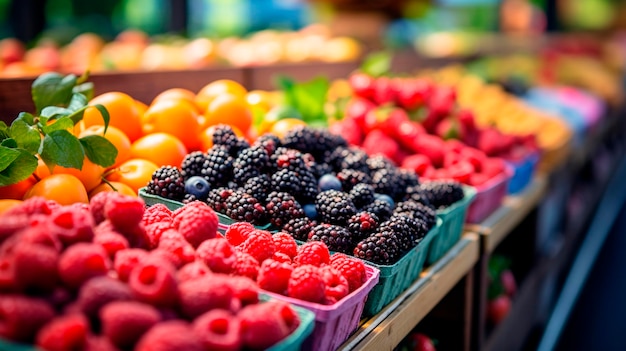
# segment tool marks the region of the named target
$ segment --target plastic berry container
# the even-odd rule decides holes
[[[507,162],[512,167],[513,171],[512,177],[510,179],[508,185],[508,194],[515,194],[521,191],[530,183],[532,179],[538,164],[540,158],[538,153],[532,153],[526,157],[522,160],[517,162]]]
[[[508,185],[513,173],[512,167],[507,166],[505,171],[481,185],[476,187],[476,193],[474,201],[469,206],[467,213],[467,223],[480,223],[500,207],[504,198],[508,193]]]

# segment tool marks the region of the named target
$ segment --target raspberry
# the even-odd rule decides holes
[[[164,232],[171,229],[174,229],[173,225],[171,221],[165,221],[161,222],[157,222],[149,224],[145,226],[146,231],[149,241],[150,248],[156,248],[163,233]]]
[[[350,292],[354,291],[363,285],[367,279],[365,264],[361,261],[343,254],[336,253],[331,256],[331,266],[339,271],[348,281]]]
[[[55,351],[80,350],[84,349],[89,331],[89,323],[85,316],[78,314],[69,315],[58,317],[54,319],[41,328],[36,337],[36,345],[47,351]]]
[[[212,274],[211,270],[202,262],[197,260],[187,264],[180,268],[177,273],[177,280],[181,283],[192,280],[207,276]]]
[[[205,351],[200,338],[195,334],[188,323],[178,320],[174,320],[157,324],[142,336],[135,347],[135,351],[178,351],[182,350],[189,351]]]
[[[102,336],[89,335],[87,336],[86,345],[84,350],[89,351],[119,351],[119,349],[113,345],[111,341],[107,338]]]
[[[78,305],[82,311],[87,317],[96,319],[101,308],[111,302],[116,301],[128,301],[133,299],[133,295],[128,285],[116,279],[106,276],[92,278],[86,282],[81,288],[78,294],[77,301]]]
[[[206,240],[216,237],[217,233],[218,219],[217,215],[214,210],[205,203],[198,201],[194,201],[187,204],[173,213],[173,226],[178,229],[185,238],[193,247],[197,248],[200,244]]]
[[[31,217],[25,214],[21,214],[10,216],[4,215],[0,216],[0,244],[11,237],[19,231],[28,226],[30,221]]]
[[[255,230],[238,248],[242,251],[247,253],[254,257],[260,264],[266,259],[272,257],[275,250],[274,244],[271,233],[267,231],[259,230]]]
[[[264,305],[273,312],[277,313],[287,326],[289,330],[289,333],[295,331],[300,324],[300,320],[299,316],[295,310],[291,308],[289,304],[283,301],[275,300],[270,300],[272,301],[265,302]]]
[[[266,306],[266,303],[247,306],[239,312],[238,316],[241,322],[241,332],[243,345],[251,349],[262,350],[267,349],[286,337],[289,333],[289,328],[278,313],[272,313],[272,306]]]
[[[59,261],[59,254],[55,249],[42,245],[20,242],[13,248],[13,271],[16,285],[24,289],[33,288],[45,291],[51,291],[57,284],[59,277],[57,270],[57,265]]]
[[[349,284],[347,280],[339,271],[334,268],[330,266],[325,266],[320,268],[321,275],[325,285],[326,304],[333,304],[337,302],[350,293]]]
[[[201,340],[205,349],[210,350],[223,351],[240,350],[241,346],[241,341],[240,320],[229,311],[220,309],[216,309],[208,312],[197,318],[193,323],[193,329],[195,333]]]
[[[75,298],[74,294],[73,294],[65,288],[61,286],[57,287],[51,292],[45,296],[46,301],[54,308],[57,310],[61,310],[68,304],[73,302]]]
[[[100,317],[102,328],[102,334],[108,338],[114,345],[122,349],[131,349],[140,338],[147,331],[161,320],[161,316],[158,310],[152,306],[138,302],[132,301],[117,301],[108,304],[101,309],[100,313]]]
[[[308,264],[316,266],[321,266],[329,263],[330,257],[330,253],[326,244],[320,241],[313,241],[302,244],[304,245],[298,247],[298,252],[294,258],[294,262],[297,265],[303,265]]]
[[[281,252],[275,252],[271,258],[272,259],[276,261],[281,262],[292,263],[292,258],[288,256],[288,255]]]
[[[166,222],[172,222],[173,220],[172,213],[166,205],[160,203],[156,204],[146,208],[143,215],[142,222],[145,226],[155,223]]]
[[[112,222],[116,228],[123,232],[128,228],[132,228],[138,225],[142,220],[145,209],[145,203],[140,198],[117,194],[119,195],[109,197],[104,207],[104,211],[106,218]]]
[[[252,280],[246,277],[240,276],[229,276],[229,284],[233,290],[234,297],[239,300],[241,306],[246,306],[251,304],[255,304],[259,302],[259,298],[258,294],[259,288],[257,284]]]
[[[181,304],[181,311],[184,316],[188,318],[193,319],[208,311],[216,308],[230,310],[233,305],[234,297],[233,288],[229,285],[228,276],[221,274],[215,274],[211,276],[193,280],[183,283],[179,285]]]
[[[107,253],[110,258],[114,258],[117,252],[127,249],[130,247],[128,240],[122,235],[118,233],[110,231],[112,232],[105,232],[97,233],[94,238],[93,242],[103,247]]]
[[[289,234],[284,232],[278,232],[271,235],[274,243],[275,251],[283,253],[287,255],[291,258],[295,257],[297,253],[297,244],[293,237]]]
[[[128,283],[135,297],[140,301],[160,307],[167,307],[174,306],[178,300],[178,291],[177,282],[175,276],[175,267],[168,261],[150,256],[133,269],[130,275]]]
[[[158,249],[166,251],[171,254],[173,262],[176,267],[181,267],[185,264],[195,261],[195,251],[193,247],[182,237],[182,235],[178,234],[178,237],[162,237],[158,245]],[[177,231],[171,230],[175,233]]]
[[[142,249],[127,249],[118,252],[115,257],[114,262],[114,269],[117,273],[118,279],[124,282],[127,282],[131,272],[141,262],[145,260],[148,256],[148,252]]]
[[[95,225],[92,215],[88,210],[79,209],[75,207],[65,206],[55,211],[50,217],[51,228],[50,229],[53,234],[57,236],[66,247],[79,242],[89,242],[93,239],[94,233],[93,228]]]
[[[4,217],[10,217],[20,215],[29,215],[27,216],[38,214],[48,215],[52,214],[55,209],[61,208],[59,204],[53,201],[48,200],[42,197],[36,196],[38,197],[33,197],[26,200],[20,204],[11,208],[4,213]]]
[[[14,268],[15,262],[13,255],[5,255],[0,257],[0,293],[9,292],[16,290],[17,284],[15,272]]]
[[[236,257],[234,248],[229,244],[227,240],[220,236],[205,241],[196,249],[196,258],[200,260],[208,266],[213,272],[220,273],[224,273],[228,274],[232,272],[236,263]]]
[[[91,243],[78,243],[66,249],[59,259],[58,268],[61,279],[68,287],[76,289],[80,287],[84,282],[93,277],[102,275],[106,275],[111,265],[110,259],[102,246]]]
[[[150,244],[150,239],[148,235],[144,226],[140,224],[133,227],[123,229],[116,228],[111,221],[105,220],[99,224],[96,228],[95,232],[109,232],[113,231],[123,235],[128,241],[130,246],[136,248],[148,248]]]
[[[258,273],[257,282],[260,288],[269,291],[285,295],[287,291],[289,280],[293,270],[293,266],[289,263],[276,261],[272,259],[268,259],[262,263]]]
[[[287,291],[288,296],[311,302],[322,303],[325,297],[325,284],[319,269],[320,268],[309,264],[305,264],[294,269],[289,280]]]
[[[225,237],[232,246],[237,246],[243,243],[251,234],[255,229],[251,223],[247,222],[237,222],[228,226],[228,228],[225,232]]]
[[[234,267],[233,274],[239,276],[243,276],[248,277],[253,280],[256,280],[260,266],[258,261],[250,255],[246,253],[238,251],[235,251],[237,260]]]
[[[114,197],[118,196],[119,194],[112,192],[100,192],[92,197],[90,200],[90,208],[94,221],[98,224],[105,220],[106,218],[104,209],[107,202]]]
[[[24,296],[12,295],[0,295],[0,337],[15,341],[30,342],[41,327],[53,319],[55,313],[51,306],[50,306],[42,300]]]

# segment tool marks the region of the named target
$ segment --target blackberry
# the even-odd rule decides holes
[[[353,237],[353,242],[358,242],[366,238],[376,231],[378,227],[379,223],[379,219],[375,214],[365,211],[361,211],[351,217],[348,221],[348,229]]]
[[[202,152],[198,151],[194,151],[186,155],[181,165],[181,174],[185,180],[186,180],[194,176],[203,176],[202,172],[204,168],[204,164],[206,160],[206,155]]]
[[[233,164],[234,181],[243,186],[248,179],[267,173],[270,167],[270,158],[266,150],[260,146],[256,146],[256,147],[244,149],[236,158]]]
[[[226,147],[227,151],[231,156],[236,157],[239,153],[241,151],[249,146],[248,142],[245,139],[237,137],[237,136],[229,125],[222,124],[215,126],[212,136],[213,145],[220,145]]]
[[[297,194],[301,191],[301,182],[300,178],[297,173],[286,168],[284,168],[279,170],[271,176],[271,183],[272,189],[282,192],[286,192],[295,196]]]
[[[300,172],[305,169],[310,169],[307,165],[303,153],[297,150],[289,148],[283,147],[279,147],[274,153],[271,157],[271,163],[274,169],[274,170],[287,169],[292,170],[290,171]]]
[[[301,191],[296,194],[296,199],[303,203],[308,203],[314,201],[319,192],[317,179],[312,172],[306,172],[306,171],[297,175],[300,177],[301,185]]]
[[[387,230],[395,233],[397,239],[400,245],[399,248],[402,253],[406,252],[417,245],[423,236],[424,235],[417,235],[420,234],[421,229],[418,223],[409,217],[400,215],[392,215],[390,219],[380,224],[379,230],[383,231]]]
[[[431,202],[430,204],[429,198],[421,187],[420,185],[415,185],[417,186],[411,186],[407,187],[406,192],[404,197],[404,201],[409,200],[420,203],[426,206],[432,207]]]
[[[198,200],[196,196],[192,194],[188,193],[186,193],[183,198],[182,202],[185,204]]]
[[[416,220],[418,219],[424,223],[427,229],[426,231],[430,230],[436,223],[436,213],[434,209],[421,203],[410,200],[407,201],[399,202],[394,210],[394,214],[398,214],[407,216]]]
[[[315,203],[318,214],[322,222],[339,225],[345,225],[350,217],[356,213],[356,208],[348,194],[340,191],[332,190],[328,190],[319,193],[316,198]]]
[[[282,230],[288,233],[297,240],[303,241],[307,241],[309,234],[316,224],[315,222],[306,217],[300,217],[298,218],[293,218],[286,223],[282,228]]]
[[[315,163],[310,165],[311,170],[314,177],[317,179],[321,178],[323,175],[333,173],[333,169],[329,164],[325,163]]]
[[[263,147],[267,151],[268,155],[272,156],[277,149],[282,146],[280,139],[276,135],[270,134],[263,134],[257,138],[251,146],[252,147],[259,146]]]
[[[282,141],[284,146],[298,150],[305,153],[310,153],[317,161],[322,161],[325,153],[338,147],[347,145],[347,142],[341,137],[331,134],[327,129],[318,129],[305,126],[299,126],[287,132]]]
[[[464,194],[462,186],[460,182],[449,180],[439,180],[435,181],[431,181],[420,184],[420,187],[424,192],[431,204],[437,209],[442,209],[448,207],[464,198]]]
[[[330,164],[336,172],[346,169],[349,169],[363,172],[369,174],[370,170],[367,161],[369,157],[366,152],[359,148],[355,147],[339,147],[331,152],[326,158],[325,162]]]
[[[300,205],[296,200],[295,197],[288,193],[284,192],[273,191],[267,196],[265,208],[271,224],[279,228],[281,228],[291,220],[295,218],[304,218],[304,212]]]
[[[397,170],[398,169],[379,169],[373,173],[372,178],[372,184],[376,192],[379,193],[388,195],[394,200],[400,199],[405,195],[406,191],[406,186],[404,186]]]
[[[349,195],[353,202],[357,208],[361,208],[373,202],[374,198],[375,191],[372,185],[368,184],[362,183],[356,185],[350,190]]]
[[[269,176],[265,174],[259,176],[253,177],[247,180],[243,188],[244,192],[254,197],[260,201],[264,203],[267,196],[271,187],[271,180]]]
[[[395,168],[395,164],[388,158],[384,156],[380,155],[376,155],[369,158],[368,158],[366,162],[369,168],[370,172],[374,172],[383,169],[393,169]]]
[[[383,200],[375,200],[361,209],[365,211],[373,213],[378,217],[380,221],[384,221],[391,217],[393,209],[391,207],[389,203]]]
[[[185,194],[184,185],[184,180],[182,175],[178,168],[173,166],[162,166],[153,173],[150,181],[147,186],[146,191],[150,194],[160,196],[164,198],[178,201],[182,200]]]
[[[214,188],[226,186],[233,176],[233,165],[234,161],[232,156],[230,155],[226,146],[220,145],[215,145],[207,151],[201,174],[209,183]]]
[[[413,171],[408,170],[404,169],[398,169],[397,172],[400,181],[405,189],[411,186],[415,186],[419,185],[419,179],[417,174]]]
[[[221,187],[210,190],[206,202],[211,207],[217,212],[224,214],[226,214],[226,202],[233,192],[233,190],[225,187]]]
[[[321,241],[325,243],[329,250],[344,253],[349,253],[353,250],[352,237],[350,232],[344,227],[327,223],[323,223],[314,227],[310,232],[308,236],[308,241]]]
[[[388,230],[380,231],[364,239],[357,244],[353,251],[353,256],[370,261],[377,264],[388,265],[395,263],[401,256],[400,249],[399,250],[400,244],[394,233]]]
[[[266,212],[264,206],[255,198],[241,191],[234,191],[228,198],[225,203],[227,216],[236,221],[244,221],[258,225],[266,224]]]
[[[337,173],[337,177],[340,181],[342,185],[342,189],[346,192],[349,192],[352,188],[358,184],[364,183],[367,184],[371,184],[372,180],[370,176],[366,173],[359,171],[351,169],[345,169]]]

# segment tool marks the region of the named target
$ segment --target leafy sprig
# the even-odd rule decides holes
[[[86,81],[88,77],[87,73],[79,77],[72,74],[66,76],[53,72],[41,74],[33,83],[31,91],[36,113],[21,112],[10,126],[0,120],[0,186],[15,184],[31,176],[38,165],[38,155],[51,171],[57,165],[69,168],[82,169],[85,156],[94,163],[107,168],[114,164],[117,153],[116,147],[103,136],[91,135],[78,138],[71,132],[76,124],[82,120],[84,112],[88,107],[88,102],[93,96],[93,84]],[[103,105],[91,105],[99,111],[103,119],[105,134],[108,127],[110,115]]]

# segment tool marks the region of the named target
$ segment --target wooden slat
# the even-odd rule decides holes
[[[279,64],[267,66],[252,67],[245,70],[247,88],[251,90],[259,89],[262,90],[274,90],[278,88],[275,83],[276,76],[284,75],[292,78],[297,82],[304,82],[320,76],[325,77],[331,80],[338,79],[345,79],[355,70],[360,66],[360,61],[352,61],[343,63],[308,63],[286,64]]]

